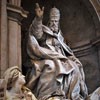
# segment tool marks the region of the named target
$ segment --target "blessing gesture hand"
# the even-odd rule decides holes
[[[35,7],[36,16],[40,18],[44,17],[43,16],[44,11],[44,7],[40,8],[39,4],[37,2],[36,4],[36,9]]]

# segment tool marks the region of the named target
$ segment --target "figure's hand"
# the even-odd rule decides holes
[[[29,93],[25,93],[26,100],[32,100],[32,95],[30,91]]]
[[[36,4],[36,8],[35,9],[36,15],[38,18],[42,18],[43,16],[44,11],[44,7],[40,8],[39,4],[37,2]]]

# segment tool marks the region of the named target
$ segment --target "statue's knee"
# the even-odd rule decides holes
[[[55,71],[55,64],[53,60],[46,60],[45,63],[45,67],[46,67],[50,70]]]

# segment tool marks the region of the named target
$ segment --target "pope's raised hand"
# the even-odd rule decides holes
[[[40,8],[39,4],[37,2],[36,4],[36,9],[35,7],[36,16],[40,18],[44,17],[43,16],[44,11],[44,7]]]

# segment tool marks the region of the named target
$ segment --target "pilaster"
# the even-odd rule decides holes
[[[5,0],[0,0],[1,5],[0,6],[1,7],[0,11],[1,9],[0,13],[1,11],[0,18],[1,23],[0,24],[1,24],[0,27],[0,77],[1,77],[3,73],[8,67],[8,39],[7,26],[7,14],[6,5],[7,1]]]
[[[24,9],[20,7],[20,4],[21,0],[11,0],[7,5],[8,20],[8,40],[9,48],[8,46],[9,61],[9,67],[15,66],[19,66],[20,70],[21,68],[21,21],[22,19],[27,17],[27,12],[23,10]]]

